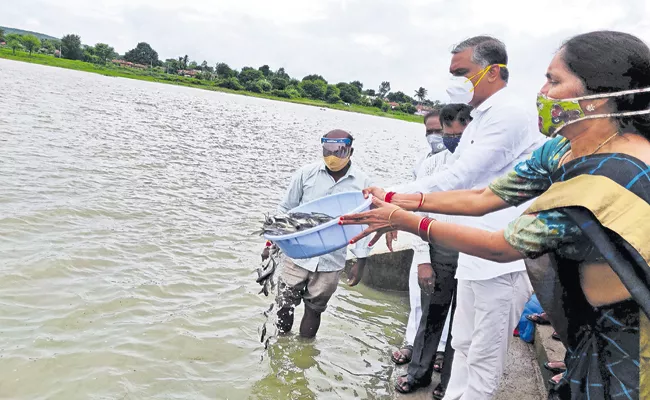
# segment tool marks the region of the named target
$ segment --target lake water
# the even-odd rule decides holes
[[[267,352],[259,340],[259,330],[271,299],[257,294],[260,288],[254,281],[263,239],[249,234],[259,227],[262,213],[275,209],[294,169],[319,157],[321,135],[334,128],[348,129],[356,138],[354,159],[383,186],[410,179],[410,168],[425,144],[422,125],[395,120],[168,85],[136,81],[0,60],[0,383],[0,399],[380,399],[392,393],[390,350],[401,341],[408,310],[406,298],[359,286],[351,289],[342,282],[325,315],[317,340],[305,343],[294,336],[273,341]]]

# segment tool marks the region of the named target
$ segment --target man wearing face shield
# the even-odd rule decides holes
[[[300,336],[310,338],[315,336],[320,326],[321,316],[335,291],[346,262],[346,248],[316,258],[291,260],[285,257],[284,267],[279,278],[277,301],[278,305],[277,324],[280,333],[288,333],[292,328],[294,320],[294,309],[304,300],[305,310],[300,327]],[[369,185],[371,181],[366,174],[350,161],[354,151],[352,146],[353,138],[348,132],[341,130],[332,130],[321,138],[322,150],[322,160],[305,166],[295,172],[284,198],[278,207],[278,213],[285,213],[300,205],[332,194],[350,191],[360,191]],[[348,284],[353,287],[361,280],[370,248],[367,240],[358,242],[350,251],[357,257],[357,262],[351,269]],[[268,247],[272,244],[268,243],[261,257],[268,258]]]
[[[446,168],[434,175],[396,188],[388,192],[378,188],[370,188],[365,192],[400,207],[399,195],[393,200],[394,193],[418,193],[481,188],[528,157],[533,151],[544,143],[544,138],[538,131],[536,110],[524,99],[514,97],[507,87],[509,75],[505,45],[498,40],[487,36],[479,36],[465,40],[453,49],[449,71],[452,76],[447,90],[452,103],[466,103],[474,107],[471,121],[457,144],[457,149]],[[452,346],[455,350],[451,378],[444,398],[452,400],[489,399],[495,395],[505,364],[509,340],[531,292],[523,261],[501,264],[460,253],[456,277],[458,281],[457,303],[452,330]],[[527,208],[525,204],[517,208],[506,209],[480,217],[463,217],[456,220],[461,224],[497,232]],[[419,382],[410,382],[412,387],[420,387]]]

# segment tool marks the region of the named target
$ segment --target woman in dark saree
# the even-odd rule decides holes
[[[600,31],[577,36],[567,41],[556,54],[548,68],[547,81],[537,99],[541,132],[553,138],[508,174],[496,180],[485,189],[431,193],[424,195],[390,194],[390,204],[380,200],[387,194],[380,188],[368,188],[365,192],[373,195],[374,208],[367,212],[342,217],[340,224],[363,224],[369,227],[353,241],[375,232],[374,242],[387,231],[402,230],[417,234],[424,239],[475,256],[502,262],[525,259],[529,275],[540,302],[567,349],[566,361],[567,372],[548,397],[552,399],[650,399],[650,188],[650,48],[635,36],[618,32]],[[501,232],[492,232],[424,219],[409,211],[423,211],[443,214],[479,216],[537,198],[527,211]]]

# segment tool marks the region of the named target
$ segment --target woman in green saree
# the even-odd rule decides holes
[[[547,80],[538,97],[540,132],[554,137],[508,174],[496,180],[487,189],[429,193],[422,199],[421,195],[390,194],[390,205],[382,188],[368,188],[365,193],[373,195],[374,208],[367,212],[341,217],[340,224],[363,224],[369,227],[354,241],[375,232],[375,243],[383,233],[401,229],[419,235],[424,239],[475,256],[499,262],[525,259],[531,281],[543,307],[567,348],[565,376],[549,395],[550,399],[650,399],[650,242],[650,48],[638,38],[621,32],[599,31],[576,36],[562,46],[548,67]],[[527,211],[501,232],[492,232],[424,219],[409,211],[422,211],[445,214],[478,216],[522,203],[537,198]]]

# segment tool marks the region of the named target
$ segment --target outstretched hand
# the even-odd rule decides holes
[[[368,188],[362,190],[364,197],[364,198],[368,199],[371,194],[374,198],[377,198],[381,200],[384,200],[387,192],[382,189],[383,188],[373,187],[368,187]]]
[[[351,240],[349,244],[353,244],[375,232],[373,239],[369,242],[369,246],[374,245],[385,233],[396,230],[390,224],[389,218],[394,211],[400,209],[398,206],[392,205],[381,200],[373,194],[372,201],[371,210],[355,214],[340,216],[339,225],[368,225],[368,228]]]

